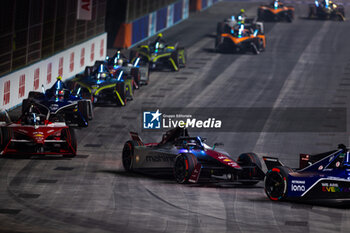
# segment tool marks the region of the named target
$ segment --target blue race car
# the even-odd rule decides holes
[[[43,107],[49,109],[49,120],[52,122],[65,122],[68,126],[79,127],[88,127],[88,121],[92,120],[93,116],[92,105],[90,100],[83,99],[80,93],[80,90],[77,90],[76,92],[69,90],[63,82],[61,77],[59,76],[56,81],[51,88],[45,90],[43,86],[43,92],[39,92],[33,91],[29,92],[28,98],[22,101],[22,114],[25,114],[28,110],[31,105],[37,108],[41,108]]]
[[[333,200],[337,201],[346,199],[350,200],[350,154],[348,149],[344,145],[340,144],[336,150],[314,155],[304,154],[300,154],[300,164],[298,169],[292,169],[283,165],[277,158],[269,157],[263,157],[268,170],[265,179],[265,191],[268,197],[273,201],[286,200],[316,201],[321,200]]]

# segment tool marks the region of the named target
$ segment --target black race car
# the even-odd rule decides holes
[[[83,97],[83,98],[90,99],[93,104],[115,104],[118,106],[125,106],[127,101],[133,99],[133,91],[132,78],[124,74],[125,73],[121,70],[113,75],[110,72],[108,68],[104,62],[97,62],[94,66],[90,66],[86,67],[84,73],[76,75],[76,77],[71,80],[68,80],[67,85],[71,87],[76,93],[80,93]]]
[[[239,52],[243,53],[248,52],[253,52],[254,54],[258,54],[266,49],[266,40],[264,32],[263,24],[261,22],[257,22],[253,20],[245,20],[245,22],[229,22],[231,21],[219,22],[217,25],[217,36],[215,42],[215,50],[218,52]]]
[[[169,69],[177,72],[180,68],[185,67],[186,63],[186,56],[184,47],[180,47],[177,43],[174,45],[169,45],[162,39],[162,35],[160,33],[156,40],[149,44],[141,45],[134,49],[130,50],[130,59],[131,57],[133,62],[140,57],[141,59],[140,64],[145,64],[143,63],[149,64],[149,68],[153,70],[160,69]]]
[[[200,137],[192,137],[188,135],[187,129],[178,127],[165,133],[161,142],[144,144],[137,133],[130,132],[132,139],[125,143],[122,155],[122,162],[125,170],[153,174],[173,174],[178,183],[191,183],[217,181],[237,182],[252,185],[264,179],[264,173],[261,169],[261,163],[258,157],[253,153],[249,153],[241,154],[236,161],[226,152],[219,149],[217,144],[211,147],[204,143],[205,139]]]
[[[327,0],[315,0],[313,4],[309,4],[309,13],[308,17],[311,18],[328,19],[341,21],[345,21],[345,14],[343,5],[336,4],[331,1]]]

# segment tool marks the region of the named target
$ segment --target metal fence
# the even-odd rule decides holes
[[[0,76],[8,73],[33,63],[95,36],[105,31],[106,0],[92,0],[92,20],[88,21],[82,20],[77,20],[77,0],[13,0],[11,1],[4,1],[0,9]]]

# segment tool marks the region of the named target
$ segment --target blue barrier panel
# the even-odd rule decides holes
[[[183,8],[182,10],[183,6],[183,1],[180,1],[174,4],[174,13],[173,22],[175,23],[182,19],[182,14]]]
[[[157,20],[156,31],[159,31],[165,28],[166,27],[167,19],[167,7],[163,8],[157,11]]]
[[[207,6],[207,0],[202,0],[202,9],[206,8]]]
[[[132,44],[133,44],[147,37],[148,37],[149,19],[149,15],[144,16],[136,20],[132,23]]]

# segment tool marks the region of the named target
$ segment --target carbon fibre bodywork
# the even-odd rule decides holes
[[[309,11],[308,16],[311,20],[313,18],[324,19],[328,19],[340,21],[345,21],[345,14],[344,7],[345,6],[334,3],[323,3],[320,1],[315,1],[314,4],[309,4]]]
[[[80,92],[84,99],[90,99],[93,104],[114,104],[125,107],[127,100],[132,100],[133,96],[133,82],[132,78],[126,75],[120,70],[113,75],[109,71],[108,67],[102,62],[102,64],[98,63],[98,65],[85,68],[84,74],[79,74],[73,79],[68,81],[67,84],[73,88],[75,92]]]
[[[287,6],[282,3],[278,1],[273,1],[271,4],[259,6],[257,12],[259,21],[281,21],[292,22],[294,18],[294,12],[295,10],[293,6]]]
[[[169,69],[177,72],[180,68],[185,67],[186,63],[186,56],[184,47],[179,47],[176,43],[176,45],[172,46],[167,45],[163,47],[158,47],[155,45],[141,45],[131,51],[130,55],[133,63],[138,57],[142,58],[140,64],[145,64],[143,63],[149,64],[149,68],[152,70],[159,69]]]
[[[263,24],[260,22],[255,22],[251,21],[250,23],[236,23],[231,25],[226,22],[219,22],[217,25],[217,34],[215,42],[215,50],[219,52],[253,52],[254,54],[258,54],[266,49],[266,40],[263,28]]]
[[[76,155],[77,147],[77,142],[75,136],[74,130],[63,122],[52,122],[48,120],[50,115],[49,110],[44,108],[39,109],[34,106],[32,106],[30,111],[26,111],[16,122],[12,122],[8,117],[6,121],[0,121],[1,133],[0,156],[21,155],[29,156],[32,155],[62,155],[65,157],[73,157]]]
[[[45,107],[49,109],[50,113],[50,121],[55,122],[65,122],[67,125],[77,127],[88,127],[88,121],[93,119],[93,114],[92,105],[90,100],[83,99],[81,95],[73,92],[67,88],[60,78],[58,78],[51,88],[47,89],[42,92],[38,92],[34,91],[29,92],[28,98],[22,101],[22,113],[24,113],[30,105],[35,105],[39,108]]]
[[[126,142],[123,151],[123,165],[126,171],[133,171],[151,174],[173,174],[176,180],[180,183],[190,182],[192,183],[214,181],[241,182],[247,184],[254,184],[263,179],[264,175],[261,169],[261,164],[259,159],[254,153],[248,153],[240,155],[237,161],[231,158],[228,153],[219,149],[214,144],[214,147],[210,147],[204,143],[204,139],[200,137],[190,137],[185,129],[180,128],[176,128],[167,132],[160,143],[152,143],[144,144],[136,133],[130,133],[132,137],[131,141]]]

